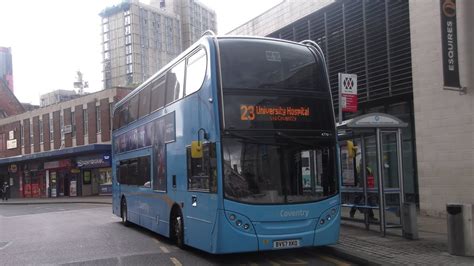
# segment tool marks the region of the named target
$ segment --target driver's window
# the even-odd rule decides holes
[[[215,145],[214,143],[206,143],[202,145],[202,155],[198,158],[193,158],[191,149],[191,145],[187,147],[187,162],[188,184],[188,190],[193,191],[199,191],[215,193],[217,192],[217,163]]]

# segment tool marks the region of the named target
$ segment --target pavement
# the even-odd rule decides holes
[[[102,204],[112,204],[112,196],[108,195],[109,196],[95,196],[73,197],[67,197],[45,198],[11,198],[6,201],[0,201],[0,205],[18,205],[41,204],[52,204],[75,203],[79,203]]]
[[[345,220],[341,222],[340,240],[338,244],[328,246],[326,250],[341,258],[363,265],[474,265],[474,257],[455,256],[448,253],[447,236],[447,219],[443,218],[431,217],[418,214],[417,219],[419,239],[415,240],[404,239],[401,235],[401,229],[387,229],[386,237],[382,237],[378,226],[372,225],[368,231],[363,224]],[[111,196],[92,196],[90,197],[70,197],[50,198],[30,199],[26,198],[16,199],[9,199],[8,202],[1,200],[0,205],[7,205],[20,204],[24,205],[31,204],[87,203],[94,204],[111,204],[112,200]]]
[[[431,217],[418,214],[417,220],[419,240],[411,240],[403,238],[401,233],[401,229],[387,229],[387,233],[385,237],[382,236],[378,225],[371,225],[370,230],[366,230],[365,225],[350,221],[343,220],[341,223],[340,239],[338,244],[329,247],[334,254],[351,261],[364,265],[474,265],[474,257],[455,256],[448,253],[448,248],[447,219],[443,218]]]

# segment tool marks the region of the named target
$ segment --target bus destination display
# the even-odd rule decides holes
[[[310,107],[306,106],[300,106],[296,107],[288,106],[274,106],[252,105],[240,105],[241,116],[241,120],[245,121],[248,120],[262,120],[279,121],[296,122],[306,118],[306,119],[310,117],[311,112]]]
[[[325,130],[329,129],[331,116],[323,111],[329,109],[327,100],[309,97],[270,96],[250,95],[226,95],[224,98],[224,103],[225,125],[226,129],[245,130],[254,129],[269,130],[267,129],[290,130]]]

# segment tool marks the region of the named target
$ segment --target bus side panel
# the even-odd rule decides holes
[[[162,192],[157,192],[152,190],[148,188],[141,188],[142,192],[140,194],[140,225],[148,229],[165,236],[169,237],[169,216],[170,208],[165,200],[166,194]]]
[[[127,185],[121,185],[121,191],[123,196],[125,196],[127,207],[128,217],[129,221],[135,224],[140,224],[139,213],[139,208],[137,200],[137,197],[135,193],[135,189],[131,186]]]
[[[112,210],[114,214],[120,217],[121,216],[120,207],[121,209],[120,202],[121,204],[120,193],[120,186],[117,181],[116,178],[116,167],[112,167],[113,178],[112,191]]]

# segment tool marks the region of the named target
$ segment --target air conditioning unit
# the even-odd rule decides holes
[[[63,133],[65,134],[70,133],[72,133],[72,125],[65,125],[63,129]]]

